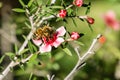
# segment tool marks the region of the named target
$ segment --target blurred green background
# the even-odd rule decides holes
[[[67,19],[68,23],[68,24],[63,23],[61,22],[57,22],[59,23],[52,22],[52,25],[56,25],[58,26],[65,25],[68,31],[69,29],[70,33],[72,31],[77,31],[86,35],[81,38],[78,40],[84,44],[85,45],[80,45],[81,53],[81,55],[85,53],[83,52],[86,52],[90,45],[93,39],[94,38],[99,34],[103,34],[106,38],[106,43],[102,45],[100,49],[96,52],[96,54],[86,61],[87,65],[80,69],[78,73],[75,77],[74,80],[120,80],[120,31],[115,31],[105,26],[104,22],[102,18],[102,15],[108,11],[111,10],[115,11],[117,18],[120,22],[120,0],[84,0],[85,3],[88,3],[90,1],[92,4],[90,12],[90,13],[87,15],[92,17],[95,19],[95,23],[92,25],[93,31],[94,32],[91,32],[88,26],[88,24],[77,19],[75,19],[77,24],[77,27],[75,27],[75,26],[71,19]],[[74,50],[72,51],[73,55],[74,56],[70,56],[66,54],[60,50],[58,51],[53,51],[51,59],[49,56],[43,55],[39,55],[37,59],[33,62],[30,64],[25,64],[24,63],[25,67],[23,71],[19,66],[16,66],[14,71],[13,72],[14,80],[28,80],[28,79],[30,76],[30,74],[34,74],[32,76],[32,80],[47,80],[46,75],[48,72],[52,74],[55,74],[55,80],[63,80],[66,75],[70,72],[76,63],[78,58]],[[25,35],[27,35],[29,31],[29,29],[26,29],[25,24],[23,23],[26,19],[26,17],[22,14],[17,13],[13,12],[12,14],[12,18],[14,23],[17,24],[16,31],[16,35],[19,42],[21,43],[25,40],[22,37],[23,33]],[[79,7],[78,15],[85,15],[86,8],[82,7],[80,9]],[[41,64],[41,60],[42,61],[42,65],[38,65],[39,60]],[[20,7],[18,2],[13,2],[19,5],[16,6],[19,7]],[[5,4],[3,3],[2,5],[2,2],[1,0],[0,6],[3,5]],[[1,22],[0,22],[1,25],[3,23]],[[2,19],[1,17],[0,21]]]

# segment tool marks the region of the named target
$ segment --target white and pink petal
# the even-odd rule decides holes
[[[42,40],[36,40],[32,39],[33,43],[38,46],[42,44]]]
[[[57,36],[64,36],[66,32],[65,28],[63,27],[65,26],[62,26],[56,30],[57,34]]]
[[[39,47],[40,54],[41,53],[50,52],[52,50],[52,46],[51,45],[43,44]]]
[[[62,38],[57,38],[52,45],[53,46],[56,48],[62,43],[64,42],[64,39]]]

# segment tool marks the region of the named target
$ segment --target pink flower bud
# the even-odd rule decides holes
[[[89,24],[94,24],[94,20],[95,22],[94,18],[87,16],[87,18],[86,19]]]
[[[58,17],[64,18],[66,16],[67,12],[66,10],[60,10],[59,15],[58,13]]]
[[[74,0],[73,4],[79,7],[81,7],[83,3],[83,0]]]
[[[71,39],[76,40],[79,38],[80,38],[80,36],[78,32],[72,32],[71,35]]]

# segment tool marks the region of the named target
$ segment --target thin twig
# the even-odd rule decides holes
[[[47,76],[48,80],[54,80],[52,79],[56,76],[54,75],[50,76],[49,73]]]
[[[78,58],[81,59],[80,53],[79,50],[79,46],[78,46],[74,48],[76,53],[77,53]]]
[[[94,49],[96,45],[96,42],[97,44],[98,40],[101,36],[100,33],[95,40],[94,38],[93,41],[87,52],[81,57],[80,56],[79,54],[78,56],[78,51],[77,50],[79,49],[75,49],[76,53],[77,53],[78,57],[79,58],[77,63],[71,72],[66,76],[64,80],[72,80],[72,78],[73,78],[75,73],[83,66],[85,65],[84,62],[86,60],[92,55],[93,55],[93,54],[95,50]]]

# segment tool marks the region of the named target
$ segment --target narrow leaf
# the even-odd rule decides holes
[[[30,30],[31,28],[31,27],[26,21],[25,24]]]
[[[5,54],[10,57],[11,56],[15,55],[15,54],[11,52],[9,52],[5,53]]]
[[[13,11],[22,13],[26,11],[25,10],[20,8],[15,8],[11,10],[13,10]]]
[[[19,66],[24,72],[25,70],[25,66],[23,64],[19,64]]]
[[[15,51],[16,55],[18,51],[18,48],[16,44],[15,45]]]
[[[76,28],[77,26],[77,25],[74,19],[72,18],[71,18],[73,22],[73,23],[75,26]]]
[[[37,52],[37,49],[35,45],[30,42],[32,41],[28,41],[28,47],[31,53]]]
[[[72,56],[72,55],[71,51],[67,48],[64,48],[63,51],[70,56]]]
[[[29,40],[28,43],[28,47],[31,53],[34,53],[34,50],[31,42]]]
[[[30,49],[24,49],[24,50],[19,53],[22,54],[28,51]]]
[[[5,57],[5,55],[3,55],[0,59],[0,65]]]
[[[91,2],[89,2],[87,8],[86,12],[84,13],[87,14],[90,12],[91,5]]]
[[[43,1],[41,0],[36,0],[38,5],[40,5],[38,6],[42,5]]]
[[[78,19],[84,22],[84,19],[78,17]]]
[[[93,32],[93,30],[90,24],[88,22],[88,25],[91,31]]]
[[[33,73],[31,73],[29,79],[30,80],[32,80]]]
[[[24,35],[21,36],[26,40],[28,38]]]
[[[30,0],[27,5],[28,7],[32,7],[31,6],[34,0]]]
[[[71,16],[72,12],[73,14],[73,9],[69,8],[68,10],[67,8],[67,15],[70,16]]]
[[[4,55],[10,56],[8,57],[12,60],[14,60],[15,54],[16,53],[8,52]]]
[[[90,7],[87,7],[87,9],[85,13],[86,14],[88,14],[90,11]]]
[[[63,18],[58,18],[57,17],[56,22],[63,20]]]
[[[21,0],[19,0],[20,4],[24,7],[25,7],[25,5],[23,1]]]
[[[35,61],[36,57],[37,59],[37,54],[32,54],[34,55],[30,58],[29,62],[30,62],[33,61],[31,62]]]
[[[60,9],[64,8],[61,6],[51,6],[51,8]]]
[[[37,49],[35,45],[32,45],[34,51],[37,52]]]
[[[84,46],[84,43],[81,42],[76,40],[77,41],[73,41],[82,46]]]

